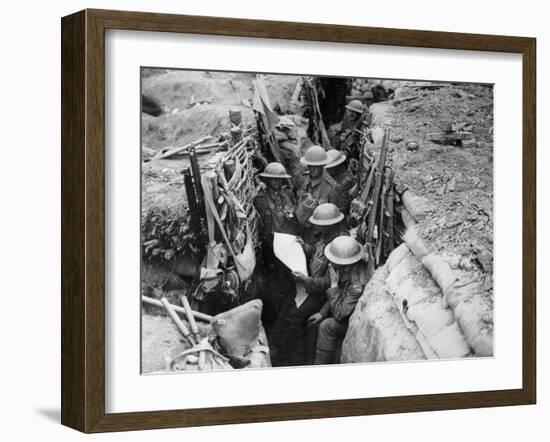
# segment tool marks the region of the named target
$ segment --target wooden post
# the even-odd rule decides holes
[[[225,178],[228,181],[232,178],[235,171],[235,161],[233,160],[227,160],[223,165]]]
[[[243,120],[242,115],[242,111],[238,109],[231,109],[229,112],[229,117],[230,121],[233,126],[240,126]]]
[[[200,169],[196,155],[195,148],[191,147],[189,150],[189,159],[194,186],[196,194],[196,199],[199,213],[201,218],[205,218],[205,212],[204,199],[202,187],[201,182],[201,176]]]
[[[192,229],[199,227],[200,221],[199,210],[197,200],[190,169],[189,167],[182,168],[182,173],[184,177],[184,183],[187,199],[189,211],[189,224]]]
[[[241,127],[232,127],[230,130],[232,144],[235,145],[240,142],[243,138],[243,134],[242,129]]]

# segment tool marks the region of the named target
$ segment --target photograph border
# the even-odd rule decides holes
[[[62,252],[62,298],[61,305],[62,327],[61,340],[62,366],[61,423],[84,432],[96,432],[303,419],[529,404],[536,402],[536,42],[535,38],[288,22],[102,10],[84,10],[63,18],[61,22],[62,122],[61,206]],[[107,29],[198,34],[429,48],[517,53],[522,55],[523,77],[523,190],[523,318],[522,388],[517,389],[289,403],[122,413],[105,413],[105,33]]]

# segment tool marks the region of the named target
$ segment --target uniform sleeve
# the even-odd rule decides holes
[[[330,193],[328,198],[328,202],[333,204],[337,206],[341,212],[344,208],[345,204],[345,199],[342,193],[338,188],[334,188],[331,193]]]
[[[330,286],[330,282],[328,274],[321,277],[307,277],[304,282],[304,286],[307,292],[307,293],[315,295],[324,295],[326,291]]]
[[[330,308],[330,303],[327,301],[326,301],[321,308],[319,313],[324,317],[322,318],[326,318],[330,316],[331,306]]]
[[[339,287],[333,288],[329,288],[327,291],[327,297],[331,307],[332,315],[337,321],[346,321],[353,312],[358,301],[362,294],[364,287],[365,286],[358,281],[352,281],[345,290]]]

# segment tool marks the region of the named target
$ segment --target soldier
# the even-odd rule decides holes
[[[342,196],[336,188],[336,183],[324,169],[329,160],[325,149],[318,145],[314,145],[309,148],[300,160],[301,163],[307,167],[309,175],[305,177],[303,188],[298,193],[298,200],[296,214],[298,220],[306,230],[310,227],[309,218],[317,206],[324,203],[330,202],[341,208],[343,204]],[[311,235],[307,235],[306,242],[311,242]]]
[[[337,350],[347,331],[349,318],[353,312],[358,301],[361,296],[369,278],[363,259],[364,254],[363,247],[354,239],[349,236],[339,236],[325,247],[325,255],[330,262],[328,269],[330,285],[326,292],[327,302],[316,319],[320,321],[316,347],[315,364],[331,364],[336,362],[335,358]]]
[[[355,195],[357,187],[355,180],[352,174],[349,170],[346,162],[347,158],[343,152],[333,149],[326,152],[330,162],[324,167],[331,177],[336,181],[337,185],[336,189],[341,194],[343,201],[341,211],[348,214],[351,201]]]
[[[264,303],[262,319],[268,327],[273,323],[278,313],[282,300],[292,288],[292,282],[289,271],[273,254],[273,236],[274,232],[286,233],[296,235],[299,227],[295,217],[295,200],[293,194],[286,185],[290,177],[281,163],[273,162],[268,164],[259,176],[265,181],[265,187],[255,196],[254,205],[260,216],[259,231],[259,236],[262,243],[263,261],[264,269],[269,276],[269,280],[273,283],[273,287],[263,291],[261,298]]]
[[[295,209],[295,201],[291,191],[286,185],[287,180],[291,178],[282,164],[275,162],[267,164],[264,171],[258,175],[265,181],[265,188],[259,191],[254,200],[254,204],[260,216],[260,235],[262,242],[268,245],[272,244],[274,232],[287,233],[295,235],[297,226],[296,220],[294,215]]]
[[[355,135],[355,129],[359,129],[366,116],[366,108],[360,100],[352,100],[349,104],[345,106],[346,110],[342,121],[329,127],[328,134],[331,144],[334,149],[343,151],[347,153],[348,157],[353,158],[357,156],[355,150],[356,139]]]
[[[325,291],[331,286],[327,271],[328,267],[328,261],[324,254],[324,247],[335,238],[339,236],[348,234],[343,224],[344,216],[334,204],[326,203],[318,206],[313,213],[309,220],[317,234],[317,239],[314,245],[309,246],[302,242],[308,262],[309,276],[297,272],[293,272],[294,279],[303,285],[308,296],[301,305],[296,304],[294,297],[290,296],[285,299],[279,314],[271,342],[273,365],[297,365],[310,364],[314,362],[315,345],[317,333],[317,323],[308,328],[308,319],[320,310],[325,301]]]
[[[311,141],[305,136],[299,137],[298,129],[293,121],[285,116],[281,116],[274,130],[275,137],[280,146],[281,158],[283,163],[291,176],[292,182],[296,189],[301,188],[303,184],[305,168],[299,161],[302,154],[302,145],[312,145]]]

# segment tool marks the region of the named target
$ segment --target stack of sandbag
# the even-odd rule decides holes
[[[385,281],[388,274],[387,264],[377,270],[365,288],[363,295],[360,299],[350,319],[348,330],[342,345],[341,363],[415,360],[426,359],[424,352],[414,335],[407,327],[404,322]]]
[[[461,358],[467,356],[471,353],[470,347],[456,320],[452,310],[448,308],[443,299],[442,291],[423,265],[408,248],[405,243],[398,247],[404,249],[397,255],[398,259],[392,260],[389,264],[390,273],[386,281],[398,307],[402,313],[404,322],[415,335],[428,358]]]
[[[391,253],[384,266],[378,269],[366,288],[350,320],[349,327],[342,348],[342,362],[363,362],[432,359],[462,358],[471,355],[470,345],[457,321],[453,311],[446,305],[441,289],[424,266],[404,242]]]
[[[461,266],[461,260],[459,256],[449,253],[436,254],[430,252],[419,232],[419,228],[415,225],[408,229],[403,238],[408,247],[421,262],[442,291],[444,304],[452,310],[457,322],[476,356],[493,356],[493,304],[491,275],[484,276],[478,271]]]
[[[447,254],[439,255],[431,253],[422,258],[423,265],[427,268],[442,290],[446,304],[452,309],[457,320],[476,356],[493,356],[493,310],[492,287],[491,281],[486,281],[480,273],[462,269],[459,264],[458,257]]]

